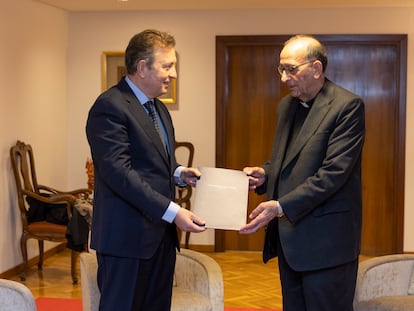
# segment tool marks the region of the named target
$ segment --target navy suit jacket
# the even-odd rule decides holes
[[[298,100],[289,95],[281,100],[278,110],[278,119],[271,159],[263,165],[267,176],[265,184],[257,190],[259,194],[267,191],[267,200],[278,199],[286,216],[271,221],[267,227],[263,257],[265,262],[277,255],[277,241],[279,237],[287,262],[295,271],[307,271],[339,265],[357,259],[360,251],[362,211],[361,166],[361,156],[365,132],[364,109],[363,101],[357,96],[326,79],[323,87],[315,99],[312,107],[295,141],[286,153],[289,134]]]
[[[155,98],[155,104],[167,132],[171,155],[167,155],[160,138],[153,125],[150,118],[126,82],[123,77],[119,83],[99,96],[89,112],[86,128],[87,137],[91,148],[91,152],[95,170],[94,175],[94,203],[91,238],[91,247],[98,252],[109,255],[143,259],[151,258],[157,249],[166,234],[172,234],[178,248],[178,240],[175,225],[163,221],[162,217],[171,201],[175,199],[175,186],[173,174],[178,165],[174,157],[175,142],[174,131],[171,117],[165,105]]]

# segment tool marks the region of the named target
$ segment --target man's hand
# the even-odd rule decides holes
[[[265,182],[265,172],[263,168],[259,167],[245,167],[243,170],[249,178],[249,190],[254,190]]]
[[[278,207],[278,202],[274,200],[264,202],[260,203],[251,213],[249,216],[250,219],[252,219],[249,223],[240,228],[239,232],[242,234],[247,234],[254,233],[262,227],[266,226],[270,221],[276,217],[282,217],[283,213],[281,214]]]
[[[180,208],[174,220],[174,222],[182,231],[187,232],[193,232],[197,233],[202,232],[206,230],[205,223],[205,221],[204,221],[195,215],[195,214],[188,210],[183,208]]]
[[[195,187],[196,185],[197,180],[199,180],[201,176],[201,172],[196,168],[191,167],[187,167],[183,169],[181,173],[180,179],[188,185]]]

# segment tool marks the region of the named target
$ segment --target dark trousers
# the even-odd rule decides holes
[[[101,311],[112,311],[116,310],[123,311],[169,311],[171,306],[172,287],[176,256],[175,244],[172,237],[167,234],[165,238],[153,258],[147,260],[141,259],[117,257],[97,253],[98,263],[98,284],[101,294],[99,309]]]
[[[278,253],[278,259],[280,276],[282,288],[283,306],[283,311],[353,311],[353,303],[358,266],[358,260],[353,261],[339,266],[312,271],[299,272],[292,270],[287,263],[279,242]]]

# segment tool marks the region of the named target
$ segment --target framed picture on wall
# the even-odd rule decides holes
[[[112,86],[118,83],[122,76],[126,75],[125,61],[124,56],[124,52],[116,51],[104,51],[102,54],[102,91],[106,90]],[[177,79],[171,79],[171,83],[167,93],[163,95],[158,97],[163,103],[168,104],[175,104],[177,99]]]

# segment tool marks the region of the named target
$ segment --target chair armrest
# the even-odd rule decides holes
[[[44,196],[38,193],[22,189],[22,193],[28,197],[32,198],[38,201],[48,204],[49,207],[54,207],[55,202],[56,203],[62,203],[66,204],[66,209],[69,220],[72,216],[73,212],[73,203],[74,205],[76,199],[74,195],[68,194],[53,194],[55,193],[47,194],[51,196]]]
[[[38,193],[26,190],[22,190],[23,194],[45,203],[57,203],[66,202],[70,204],[74,203],[75,202],[75,198],[73,195],[69,194],[55,194],[53,193],[49,196],[43,196],[38,194]]]
[[[388,296],[407,295],[408,288],[414,265],[414,254],[398,254],[394,255],[387,255],[369,259],[360,263],[358,273],[356,289],[354,301],[356,303],[373,299],[374,298],[384,296]]]
[[[58,194],[68,194],[76,196],[82,194],[86,196],[87,197],[91,192],[92,191],[87,188],[81,188],[73,190],[67,191],[60,190],[44,185],[38,185],[38,189],[47,191],[51,193]]]
[[[32,311],[36,311],[36,306],[34,298],[30,290],[24,285],[15,281],[3,279],[0,279],[0,305],[2,310],[11,310]]]
[[[210,257],[201,253],[186,249],[181,249],[181,251],[177,253],[177,259],[175,269],[175,278],[176,286],[196,292],[208,298],[211,302],[213,306],[213,310],[223,310],[224,306],[224,296],[222,272],[220,267],[216,261]]]

